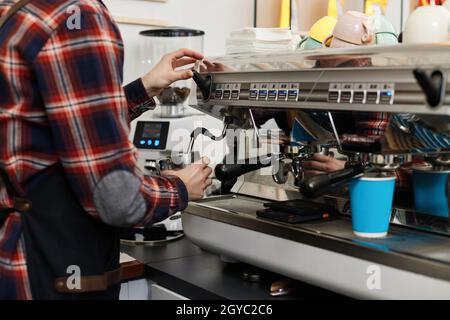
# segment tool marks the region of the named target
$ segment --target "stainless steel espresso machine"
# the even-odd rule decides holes
[[[274,55],[242,55],[212,59],[207,68],[197,65],[197,96],[192,99],[191,105],[203,112],[219,119],[227,119],[227,125],[234,129],[230,143],[235,145],[235,154],[216,168],[216,178],[233,185],[230,194],[212,197],[190,204],[182,217],[186,235],[201,247],[229,258],[269,270],[355,298],[394,299],[450,299],[450,231],[448,213],[449,202],[450,108],[450,89],[448,75],[450,68],[450,47],[445,45],[395,46],[282,53]],[[359,238],[353,234],[347,187],[348,182],[369,172],[397,175],[406,181],[404,187],[399,186],[396,195],[389,236],[377,239]],[[331,207],[337,212],[332,218],[302,223],[292,223],[260,218],[257,213],[263,211],[265,203],[308,198]],[[316,153],[344,156],[347,162],[345,170],[315,176],[305,176],[302,164]],[[357,120],[375,112],[387,122],[381,137],[358,134]],[[433,182],[426,187],[413,183],[414,163],[421,161],[430,173],[445,177],[446,187]],[[426,210],[426,204],[437,201],[446,203],[445,208]],[[262,124],[273,118],[278,126],[262,131]],[[421,198],[425,205],[419,208],[413,197]],[[424,202],[422,195],[428,192]]]

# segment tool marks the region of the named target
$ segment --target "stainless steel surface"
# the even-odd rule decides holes
[[[277,252],[278,261],[262,248],[255,254],[255,244],[245,242],[253,236],[268,244],[272,242],[289,247],[298,254],[308,252],[307,258],[319,263],[330,263],[334,259],[344,265],[372,263],[380,264],[394,277],[409,279],[434,288],[440,283],[439,294],[450,292],[450,234],[449,221],[412,210],[412,183],[402,203],[395,203],[389,237],[372,241],[354,237],[350,216],[344,214],[333,221],[303,224],[295,226],[256,218],[256,211],[264,209],[263,202],[300,199],[299,185],[305,181],[303,163],[318,153],[347,157],[347,165],[378,172],[401,173],[406,182],[412,161],[424,158],[435,165],[445,167],[450,153],[450,90],[448,74],[450,70],[450,46],[443,45],[376,47],[295,52],[266,55],[258,54],[212,58],[215,68],[207,70],[197,66],[202,73],[211,77],[213,85],[208,99],[199,94],[192,106],[205,113],[220,118],[228,116],[233,119],[232,128],[260,133],[260,128],[270,119],[274,119],[278,128],[289,136],[287,142],[280,139],[280,159],[273,167],[249,173],[239,178],[232,190],[233,196],[209,199],[189,206],[186,218],[212,227],[224,232],[216,237],[232,238],[234,243],[242,241],[242,246],[233,251],[231,245],[211,239],[211,233],[199,234],[200,229],[191,224],[187,231],[188,236],[204,246],[233,258],[275,269],[288,275],[326,285],[312,270],[285,264],[296,261]],[[378,136],[362,135],[356,130],[358,116],[366,117],[367,113],[376,113],[386,121],[386,130]],[[435,105],[417,77],[419,70],[424,78],[434,72],[443,73],[443,97]],[[381,297],[375,293],[368,293],[358,285],[326,277],[329,285],[342,292],[371,297]],[[323,200],[331,203],[343,213],[349,213],[345,185],[339,190],[330,190]],[[396,292],[407,293],[407,284],[402,282],[403,288],[390,287],[385,293],[390,297]],[[336,275],[333,270],[324,266],[322,270]],[[248,142],[237,140],[237,144],[246,146]],[[323,259],[317,259],[312,252],[317,252]],[[344,275],[350,279],[354,276],[348,272]],[[233,96],[231,87],[238,91]]]
[[[369,249],[362,248],[360,259],[345,253],[340,253],[337,248],[329,250],[323,249],[312,241],[308,244],[286,239],[290,234],[283,229],[277,229],[284,237],[270,235],[267,230],[261,232],[253,229],[242,228],[232,224],[215,220],[210,217],[184,213],[183,218],[183,223],[188,236],[194,243],[207,250],[253,265],[296,279],[348,296],[360,299],[441,299],[447,300],[450,295],[450,282],[412,272],[402,267],[398,268],[391,267],[371,261],[366,253]],[[310,240],[314,235],[309,236],[305,232],[305,239]],[[421,269],[428,270],[428,265]],[[336,244],[343,245],[338,240]],[[446,268],[443,272],[449,273]],[[411,265],[409,260],[407,266]]]
[[[263,209],[266,201],[248,197],[234,196],[207,200],[190,205],[186,212],[187,213],[230,224],[243,228],[266,233],[293,241],[315,245],[330,250],[338,250],[339,245],[346,244],[345,254],[358,257],[364,257],[374,262],[394,267],[402,267],[413,272],[450,281],[450,236],[431,232],[423,232],[393,225],[389,237],[375,240],[358,238],[353,233],[350,218],[343,215],[331,221],[310,223],[306,223],[299,225],[292,225],[260,219],[256,217],[256,212]],[[326,248],[321,245],[322,239],[328,241]],[[305,234],[313,237],[308,240],[304,239]]]

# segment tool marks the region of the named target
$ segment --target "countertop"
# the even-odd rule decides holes
[[[241,300],[318,299],[344,299],[339,295],[298,281],[294,282],[295,292],[289,296],[277,297],[270,296],[270,287],[273,282],[286,278],[266,271],[257,270],[257,274],[263,274],[261,282],[251,282],[244,280],[243,274],[253,270],[253,268],[244,264],[224,263],[219,256],[205,251],[196,246],[185,237],[175,241],[153,246],[141,245],[122,244],[122,252],[126,253],[145,265],[145,271],[147,278],[161,286],[190,299],[197,300]]]

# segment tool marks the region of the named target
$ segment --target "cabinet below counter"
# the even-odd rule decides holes
[[[176,241],[159,244],[154,246],[122,244],[121,250],[145,265],[145,276],[149,282],[149,299],[158,300],[180,300],[184,299],[195,300],[289,300],[296,299],[300,300],[309,299],[344,299],[340,295],[300,282],[295,282],[295,291],[290,295],[278,297],[274,297],[269,294],[272,283],[285,279],[285,277],[268,272],[262,271],[240,263],[226,263],[217,255],[202,250],[185,237]],[[261,276],[261,281],[253,282],[245,279],[245,275]],[[133,290],[129,285],[128,290]],[[128,296],[132,296],[131,292]]]

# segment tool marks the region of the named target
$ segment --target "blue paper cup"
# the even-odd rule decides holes
[[[368,175],[362,178],[353,180],[350,185],[350,199],[351,203],[353,231],[356,236],[367,238],[381,238],[387,236],[389,230],[393,201],[396,179],[396,177],[377,177]]]
[[[435,171],[424,169],[415,169],[413,178],[414,182],[414,189],[415,207],[416,211],[444,218],[449,218],[449,209],[447,192],[447,181],[450,171]]]

